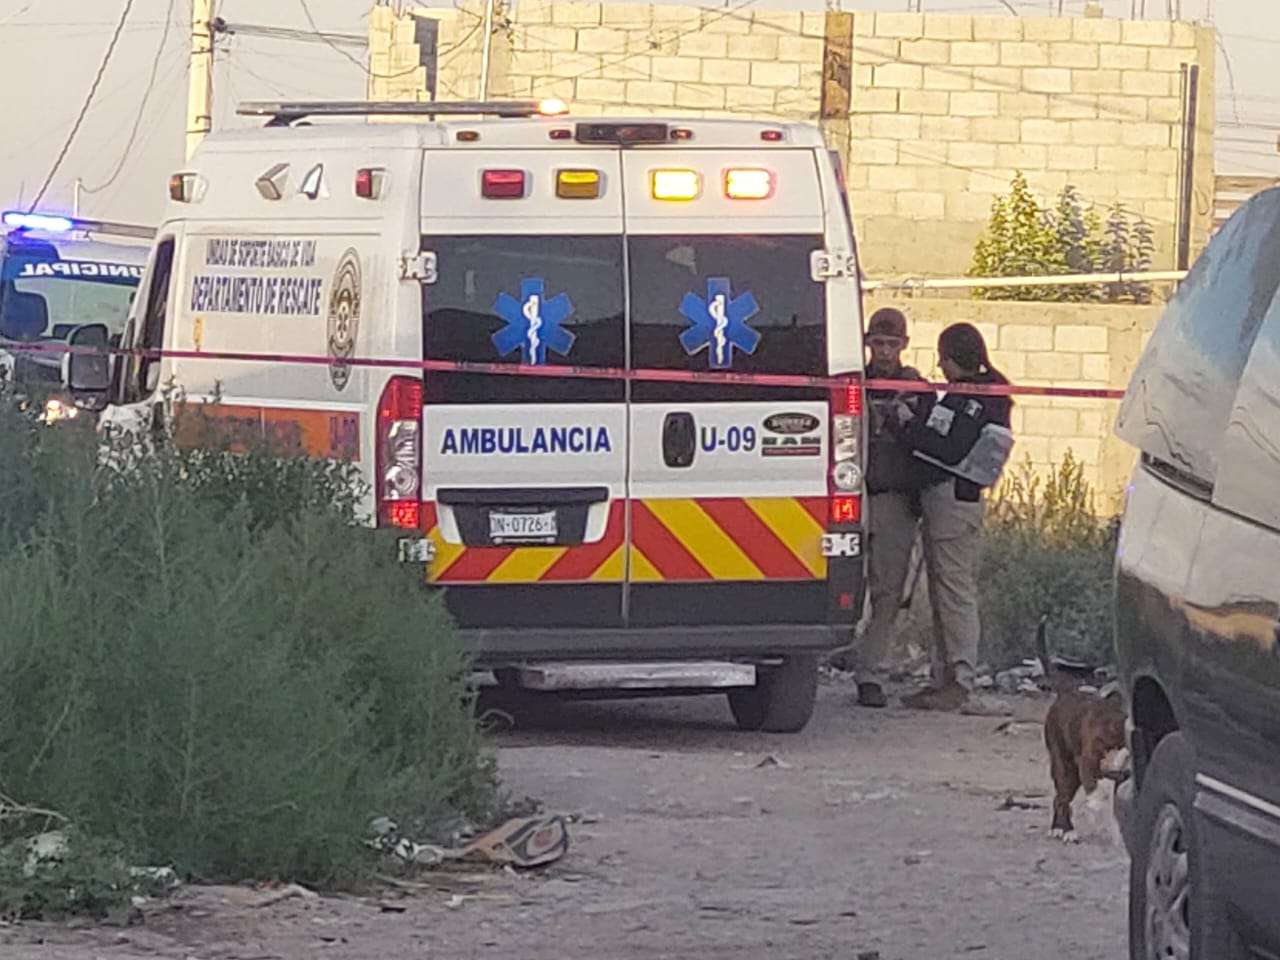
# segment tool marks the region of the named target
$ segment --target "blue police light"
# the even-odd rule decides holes
[[[52,233],[63,233],[71,231],[74,225],[72,219],[62,216],[32,213],[25,213],[18,211],[8,211],[3,214],[3,222],[6,227]]]

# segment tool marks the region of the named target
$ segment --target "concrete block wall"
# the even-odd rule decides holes
[[[906,360],[931,379],[942,380],[937,367],[936,342],[945,326],[958,322],[971,322],[984,334],[994,362],[1015,384],[1124,390],[1141,351],[1160,316],[1161,307],[1014,303],[931,299],[901,299],[884,293],[866,297],[866,315],[882,306],[893,305],[907,314],[911,341]],[[1135,452],[1112,435],[1119,401],[1077,398],[1046,398],[1016,397],[1012,423],[1016,438],[1014,466],[1029,458],[1038,471],[1048,471],[1059,465],[1069,449],[1096,491],[1100,511],[1119,511],[1124,488],[1137,458]]]

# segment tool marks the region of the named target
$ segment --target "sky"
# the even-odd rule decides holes
[[[191,0],[134,0],[129,19],[83,122],[40,206],[71,211],[76,179],[83,183],[80,210],[83,216],[143,223],[155,223],[163,206],[168,175],[181,166],[183,156]],[[0,113],[6,124],[0,143],[0,207],[30,203],[50,173],[88,93],[125,0],[0,0]],[[1170,5],[1191,20],[1213,19],[1222,34],[1218,70],[1218,172],[1280,176],[1280,98],[1269,62],[1280,50],[1280,4],[1272,0],[1103,0],[1106,15],[1125,17],[1145,6],[1147,18],[1167,18]],[[234,104],[243,99],[302,98],[362,98],[367,80],[362,68],[323,42],[236,35],[219,41],[214,87],[214,129],[248,121],[234,117]],[[1027,16],[1053,14],[1061,1],[1066,12],[1080,14],[1086,0],[841,0],[847,10],[901,11],[920,3],[926,12],[1006,13],[1010,6]],[[217,13],[229,23],[310,30],[301,0],[219,0]],[[327,32],[364,35],[372,0],[304,0],[318,26]],[[762,9],[823,9],[826,0],[756,0]],[[361,47],[342,47],[357,60],[364,59]]]

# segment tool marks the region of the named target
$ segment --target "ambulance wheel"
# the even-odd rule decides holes
[[[782,733],[797,733],[806,726],[813,713],[818,685],[819,657],[811,655],[787,657],[778,667],[757,667],[757,681],[754,687],[737,688],[728,692],[729,705],[738,727],[743,730]]]

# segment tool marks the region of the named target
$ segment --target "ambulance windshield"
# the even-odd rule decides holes
[[[122,331],[143,269],[138,265],[40,258],[15,255],[5,260],[3,271],[3,283],[0,287],[0,338],[17,341],[64,340],[79,324],[104,323],[113,337]]]

